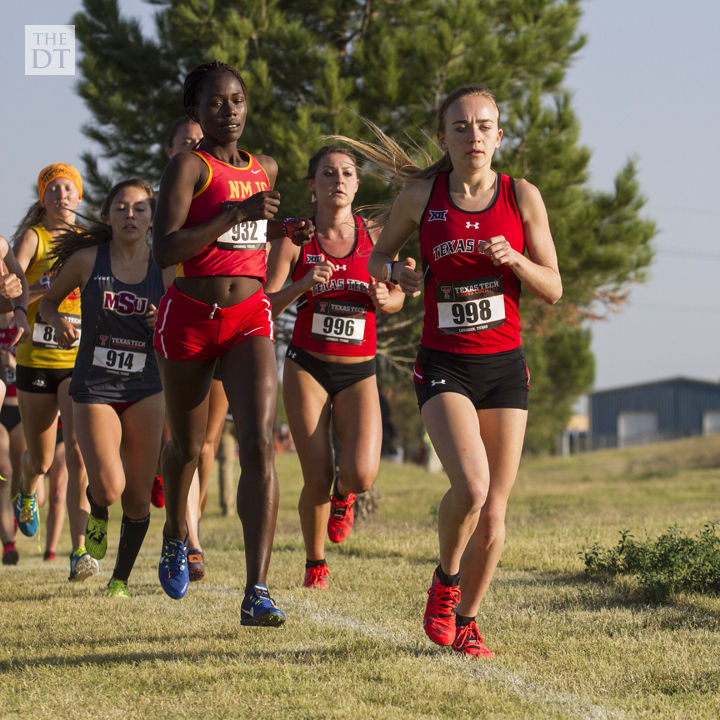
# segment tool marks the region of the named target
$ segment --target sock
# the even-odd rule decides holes
[[[442,569],[440,565],[438,565],[435,572],[438,579],[442,585],[447,586],[455,586],[459,585],[460,577],[460,573],[453,575],[446,575]]]
[[[320,560],[306,560],[306,569],[313,567],[318,567],[324,565],[326,565],[326,561],[324,558]]]
[[[93,498],[90,491],[89,484],[86,488],[86,496],[90,504],[91,509],[91,513],[95,518],[103,520],[107,520],[109,516],[108,510],[107,506],[101,506],[96,503]]]
[[[114,578],[127,582],[132,569],[142,544],[150,522],[150,515],[140,519],[132,519],[123,514],[122,518],[119,545],[116,563],[113,573]]]
[[[463,616],[456,614],[456,626],[459,627],[467,626],[468,625],[476,620],[476,617],[471,617]]]
[[[337,472],[334,477],[332,489],[332,494],[337,498],[343,501],[347,499],[347,495],[342,495],[339,493],[338,486],[339,472]]]

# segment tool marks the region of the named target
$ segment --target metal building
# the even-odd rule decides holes
[[[595,449],[621,447],[682,437],[720,432],[720,384],[680,377],[592,393],[589,404],[591,447]]]

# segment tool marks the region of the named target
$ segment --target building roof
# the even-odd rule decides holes
[[[692,384],[697,386],[701,386],[716,390],[720,388],[720,383],[681,376],[676,377],[633,384],[592,392],[590,396],[600,395],[606,393],[612,393],[653,386],[676,384],[681,383]]]

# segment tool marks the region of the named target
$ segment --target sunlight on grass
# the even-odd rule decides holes
[[[497,657],[491,662],[463,658],[426,640],[421,623],[427,588],[437,556],[434,508],[448,485],[444,474],[432,475],[415,466],[383,464],[377,484],[381,496],[378,514],[358,524],[345,544],[327,547],[331,589],[324,592],[303,589],[304,555],[296,508],[301,479],[295,456],[278,457],[281,492],[280,512],[269,585],[289,620],[282,630],[240,627],[239,608],[245,573],[240,520],[219,514],[215,480],[201,529],[208,574],[181,602],[167,599],[156,580],[163,512],[153,509],[152,524],[130,581],[130,600],[106,598],[104,589],[114,563],[120,515],[118,506],[111,509],[108,556],[101,564],[101,576],[75,586],[67,582],[69,539],[65,533],[58,561],[44,564],[35,539],[18,537],[19,566],[0,568],[0,617],[5,631],[0,656],[0,717],[205,718],[247,717],[310,718],[715,718],[720,716],[720,598],[710,595],[680,594],[658,605],[640,599],[628,577],[598,583],[585,578],[581,549],[596,543],[613,546],[624,528],[638,536],[657,535],[673,523],[696,535],[706,522],[720,519],[720,451],[716,438],[702,438],[628,450],[600,452],[577,457],[524,459],[508,513],[508,539],[496,578],[478,616],[478,627]]]

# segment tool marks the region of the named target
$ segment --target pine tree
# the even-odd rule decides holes
[[[589,151],[578,144],[579,126],[563,83],[567,66],[585,41],[578,33],[581,0],[191,0],[148,0],[157,7],[155,38],[143,37],[136,20],[120,17],[116,0],[84,0],[84,9],[73,18],[82,50],[80,92],[94,118],[84,130],[101,152],[85,155],[87,185],[96,198],[112,181],[138,174],[156,183],[166,162],[165,136],[172,119],[183,114],[181,91],[183,77],[198,63],[218,58],[241,69],[248,88],[249,117],[241,143],[251,151],[269,153],[279,161],[283,214],[296,215],[310,211],[303,179],[308,158],[328,134],[340,134],[371,139],[361,118],[368,118],[401,143],[438,155],[434,140],[437,107],[446,92],[462,84],[481,82],[494,90],[500,102],[505,139],[495,162],[498,170],[529,179],[540,188],[548,209],[563,278],[564,298],[551,309],[525,292],[522,299],[523,336],[532,376],[528,448],[551,450],[570,413],[574,400],[591,386],[595,371],[586,319],[620,308],[632,283],[642,282],[652,258],[653,223],[641,217],[643,205],[632,160],[619,170],[613,193],[598,193],[587,186]],[[417,344],[422,306],[416,300],[381,325],[379,346],[386,379],[393,378],[397,402],[407,405],[408,365]],[[381,181],[365,175],[357,201],[370,204],[386,201],[392,195]],[[405,249],[418,255],[414,240]]]

